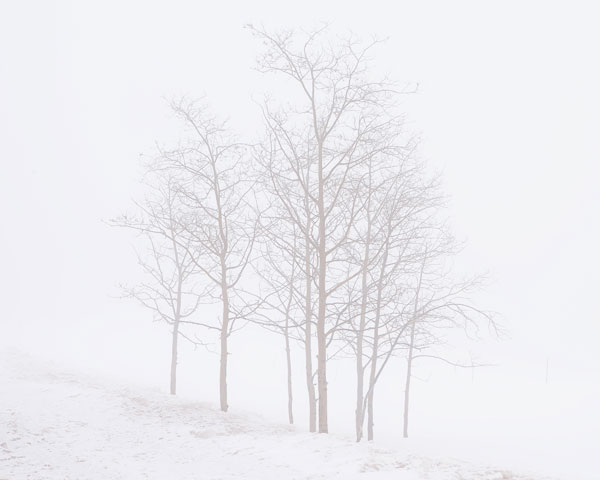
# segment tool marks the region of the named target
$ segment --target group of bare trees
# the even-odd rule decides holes
[[[181,101],[172,106],[185,128],[184,138],[173,150],[162,149],[148,167],[147,180],[151,193],[139,206],[137,215],[115,218],[114,224],[138,230],[147,240],[149,251],[139,257],[149,281],[126,291],[172,326],[171,394],[176,392],[177,341],[180,336],[197,343],[182,327],[215,329],[220,347],[220,409],[228,410],[227,385],[228,338],[250,321],[282,336],[285,342],[289,422],[293,423],[291,348],[303,349],[310,431],[329,432],[327,366],[333,357],[352,357],[356,372],[355,430],[360,442],[366,422],[368,440],[373,439],[376,384],[393,357],[402,356],[407,359],[404,432],[407,436],[409,395],[413,364],[419,357],[441,358],[434,347],[442,342],[447,328],[476,326],[490,315],[472,306],[468,298],[477,281],[455,281],[448,265],[456,247],[439,214],[444,203],[437,178],[430,176],[416,154],[417,141],[404,130],[398,99],[411,92],[385,80],[374,79],[369,53],[376,42],[366,46],[352,38],[332,41],[327,28],[307,33],[287,31],[272,33],[250,26],[251,33],[264,45],[256,66],[261,73],[278,78],[285,94],[277,101],[271,96],[261,104],[265,133],[252,143],[242,143],[200,103]],[[205,303],[218,303],[220,314],[211,319],[199,306]]]

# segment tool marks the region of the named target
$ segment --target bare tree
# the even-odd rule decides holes
[[[476,307],[470,298],[472,294],[482,286],[485,279],[480,276],[458,281],[452,279],[452,272],[446,265],[449,258],[457,251],[450,236],[441,234],[436,244],[424,244],[420,265],[416,272],[414,285],[413,304],[406,344],[406,367],[403,414],[403,438],[408,437],[411,380],[413,376],[414,361],[420,358],[427,358],[441,361],[455,367],[472,368],[487,366],[485,363],[475,362],[471,359],[468,363],[451,359],[436,349],[446,344],[442,333],[449,331],[461,331],[468,336],[477,335],[484,323],[493,335],[498,335],[501,329],[492,313]]]
[[[439,205],[436,179],[428,179],[419,163],[413,156],[414,148],[406,148],[403,155],[390,158],[378,158],[377,163],[370,161],[368,175],[364,183],[362,197],[366,199],[366,205],[352,235],[354,252],[350,254],[362,268],[360,278],[347,285],[349,310],[356,312],[350,315],[349,325],[344,329],[346,341],[355,358],[357,378],[355,420],[357,442],[362,438],[365,415],[368,415],[368,439],[373,439],[373,413],[375,384],[381,373],[378,360],[387,350],[396,348],[396,344],[390,340],[405,329],[403,311],[405,301],[401,284],[402,278],[411,268],[418,251],[418,239],[424,232],[425,221]],[[367,387],[365,392],[365,376],[368,368]]]
[[[266,329],[282,335],[284,339],[286,362],[288,422],[294,424],[293,405],[293,387],[291,346],[292,342],[305,343],[305,326],[302,322],[304,315],[302,309],[303,292],[298,289],[302,281],[301,277],[302,255],[299,249],[297,236],[294,231],[289,235],[281,235],[282,228],[290,227],[294,228],[293,224],[282,222],[280,218],[263,213],[261,224],[261,230],[262,262],[258,262],[256,270],[259,276],[267,286],[267,291],[263,291],[263,307],[256,313],[254,322]],[[286,243],[289,239],[293,243]]]
[[[124,296],[135,299],[154,313],[156,319],[161,320],[172,326],[170,382],[170,393],[175,395],[177,390],[177,372],[178,340],[181,335],[196,344],[200,343],[181,331],[182,324],[198,324],[188,318],[197,310],[203,296],[197,289],[197,268],[186,243],[185,232],[180,220],[180,201],[177,182],[170,176],[156,176],[149,172],[146,177],[152,177],[153,182],[148,183],[152,193],[141,203],[137,203],[138,211],[134,216],[124,215],[110,221],[111,225],[129,228],[139,232],[146,241],[147,251],[143,254],[138,253],[138,262],[148,279],[133,287],[124,287]]]
[[[181,179],[181,189],[186,240],[185,246],[195,265],[217,292],[215,299],[221,305],[221,315],[217,322],[205,322],[203,326],[218,332],[220,349],[219,393],[221,411],[228,411],[227,369],[228,365],[228,340],[232,333],[245,324],[245,320],[256,310],[256,305],[245,297],[242,287],[242,280],[250,262],[257,230],[257,221],[252,216],[254,211],[248,204],[252,187],[244,170],[249,157],[247,145],[236,140],[227,130],[226,124],[209,115],[205,108],[196,103],[183,101],[173,104],[174,113],[184,122],[188,136],[179,147],[173,150],[161,150],[159,162],[163,169],[173,172]]]
[[[358,187],[366,172],[365,160],[380,155],[390,155],[399,150],[397,125],[399,120],[392,112],[394,89],[387,81],[373,81],[369,79],[368,57],[372,44],[364,47],[352,38],[337,45],[327,41],[326,28],[307,34],[296,34],[292,31],[271,34],[261,29],[250,27],[253,32],[267,47],[258,60],[258,67],[261,72],[283,75],[296,90],[289,95],[298,102],[274,108],[268,101],[263,106],[265,122],[270,135],[269,165],[280,202],[301,233],[315,258],[316,270],[311,286],[307,288],[307,313],[311,303],[310,298],[313,286],[317,299],[316,324],[318,399],[318,431],[328,433],[327,348],[335,336],[337,327],[347,320],[333,308],[333,296],[349,282],[360,275],[363,267],[359,265],[349,271],[346,254],[352,228],[365,204]]]
[[[264,241],[264,255],[267,269],[261,275],[276,294],[274,301],[265,303],[291,322],[296,339],[304,348],[305,372],[305,380],[309,413],[308,425],[311,432],[315,432],[317,427],[316,396],[314,380],[316,373],[313,366],[313,339],[315,328],[314,282],[315,266],[315,250],[312,238],[315,221],[315,216],[311,209],[309,198],[299,186],[285,178],[286,165],[280,162],[278,140],[277,135],[283,132],[273,132],[272,128],[267,128],[267,134],[261,148],[257,153],[257,160],[262,165],[260,187],[269,197],[268,208],[264,208],[262,216],[262,237]],[[295,151],[292,161],[300,176],[306,175],[303,183],[310,180],[310,171],[306,164],[311,159],[299,151]],[[262,316],[267,327],[273,326],[273,319],[268,312]],[[276,319],[276,327],[281,333],[281,323]]]

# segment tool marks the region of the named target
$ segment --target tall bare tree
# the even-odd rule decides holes
[[[317,427],[316,398],[314,379],[316,373],[313,366],[313,339],[315,328],[314,282],[315,266],[315,250],[312,238],[316,215],[311,211],[309,200],[305,193],[283,177],[282,163],[278,157],[279,148],[277,136],[269,129],[256,159],[263,165],[260,185],[270,200],[262,215],[262,237],[265,241],[264,256],[267,268],[267,274],[261,274],[267,281],[273,292],[277,292],[276,298],[265,303],[276,310],[292,323],[296,339],[304,348],[305,376],[309,416],[308,421],[309,430],[314,433]],[[310,178],[310,169],[305,171],[303,164],[311,159],[296,150],[294,161],[300,175],[307,175],[303,182]],[[273,326],[273,319],[268,312],[262,316],[267,327]],[[275,319],[276,328],[281,332],[281,323]]]
[[[424,245],[419,267],[415,269],[412,308],[405,348],[406,352],[406,366],[403,413],[403,437],[407,439],[408,435],[411,384],[415,359],[424,358],[438,360],[456,367],[473,368],[486,366],[486,364],[472,361],[462,362],[451,358],[438,350],[447,343],[443,335],[450,331],[464,332],[467,336],[478,333],[485,324],[492,335],[497,335],[502,331],[492,313],[476,307],[471,298],[472,294],[482,287],[485,279],[480,276],[459,281],[453,280],[452,272],[447,266],[448,259],[457,251],[451,237],[442,232],[436,241]]]
[[[411,269],[418,251],[419,237],[423,235],[426,220],[439,204],[436,179],[429,179],[413,154],[415,147],[409,148],[409,143],[403,154],[388,158],[378,158],[376,163],[370,159],[368,173],[362,189],[366,205],[351,235],[354,240],[353,251],[348,255],[363,268],[360,277],[346,286],[350,312],[350,323],[344,329],[344,337],[356,361],[356,399],[355,420],[357,442],[362,438],[365,415],[368,415],[368,438],[373,439],[373,412],[375,384],[380,374],[378,360],[390,348],[395,348],[393,341],[389,341],[398,331],[402,332],[405,328],[402,312],[405,300],[401,286],[402,276]],[[367,386],[365,391],[365,375],[368,369]]]
[[[304,340],[297,337],[297,331],[302,327],[296,319],[298,308],[298,294],[297,290],[299,254],[296,242],[297,238],[295,234],[287,235],[281,235],[282,229],[289,225],[270,215],[262,213],[260,235],[262,250],[259,261],[255,263],[255,269],[257,274],[266,285],[266,289],[261,289],[263,307],[256,312],[253,322],[271,331],[282,335],[284,339],[286,361],[288,422],[294,424],[293,405],[293,389],[291,343],[295,340]],[[292,244],[285,243],[290,239]]]
[[[232,333],[245,324],[248,317],[256,308],[255,302],[245,297],[241,282],[250,263],[257,231],[257,219],[253,218],[254,209],[248,207],[253,185],[245,171],[249,159],[248,146],[240,142],[227,130],[227,126],[208,113],[206,108],[196,103],[183,100],[173,104],[173,111],[183,122],[187,136],[176,149],[170,150],[161,149],[159,162],[163,168],[175,174],[180,178],[186,241],[185,245],[195,265],[217,292],[215,299],[221,305],[221,314],[217,322],[208,322],[203,325],[218,332],[220,351],[219,391],[221,411],[228,411],[227,373],[229,352],[228,340]]]
[[[369,51],[375,43],[364,46],[352,38],[337,44],[328,40],[326,28],[307,34],[288,31],[272,34],[258,28],[250,27],[254,34],[265,43],[265,51],[258,60],[258,67],[261,72],[282,75],[290,81],[293,90],[286,101],[277,108],[267,101],[263,108],[265,122],[272,138],[270,167],[278,189],[282,194],[277,197],[302,233],[315,256],[316,270],[313,280],[317,306],[316,319],[318,405],[318,431],[328,433],[327,347],[333,337],[339,321],[347,321],[334,312],[332,306],[333,295],[346,284],[359,276],[363,268],[359,265],[349,270],[345,259],[347,243],[354,224],[365,204],[358,187],[365,174],[365,160],[378,155],[391,155],[400,148],[397,128],[399,120],[392,111],[395,89],[385,81],[374,81],[369,78]]]
[[[172,326],[170,382],[170,393],[175,395],[177,390],[178,339],[181,335],[196,344],[200,343],[181,331],[182,324],[199,324],[189,319],[200,304],[205,293],[198,291],[198,271],[189,250],[189,242],[186,238],[180,217],[181,213],[181,200],[176,179],[167,175],[154,175],[150,172],[145,176],[152,179],[148,183],[150,193],[143,202],[137,203],[138,211],[133,215],[123,215],[110,221],[112,225],[136,230],[146,241],[146,251],[138,254],[138,261],[147,279],[134,287],[124,287],[124,296],[135,299],[154,313],[155,318],[163,321]]]

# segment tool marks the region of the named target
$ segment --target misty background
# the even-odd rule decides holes
[[[167,103],[176,96],[206,97],[217,112],[230,117],[231,126],[244,135],[257,131],[261,112],[253,101],[262,91],[261,76],[252,69],[259,45],[243,27],[246,23],[307,28],[329,20],[336,31],[389,38],[377,51],[376,66],[401,81],[419,83],[419,92],[404,99],[408,128],[423,135],[420,156],[442,173],[454,234],[467,242],[457,264],[464,272],[489,272],[493,283],[477,295],[478,303],[498,312],[511,338],[463,344],[464,351],[495,366],[466,371],[435,362],[421,362],[416,367],[411,427],[414,438],[473,438],[481,448],[516,454],[505,446],[518,444],[524,458],[542,454],[574,462],[594,451],[594,437],[600,429],[600,385],[598,281],[600,233],[598,176],[600,109],[597,14],[589,3],[508,2],[495,5],[472,2],[378,2],[282,3],[261,1],[249,3],[155,2],[14,2],[0,6],[0,157],[0,214],[3,222],[0,237],[0,344],[75,368],[167,390],[169,343],[166,326],[151,322],[151,315],[132,301],[118,300],[119,282],[134,282],[139,273],[133,252],[134,236],[106,225],[105,221],[131,208],[131,199],[140,193],[141,156],[154,154],[156,145],[176,141],[181,130]],[[285,421],[284,355],[282,339],[251,328],[231,341],[231,408],[258,412],[275,421]],[[180,364],[180,394],[209,402],[217,402],[217,355],[182,345]],[[390,443],[398,443],[404,371],[400,358],[397,368],[389,367],[379,387],[377,429]],[[331,413],[332,431],[344,431],[353,412],[352,378],[340,361],[330,365],[331,396],[340,407]],[[297,381],[298,424],[304,425],[304,391]]]

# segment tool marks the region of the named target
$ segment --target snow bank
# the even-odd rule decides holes
[[[495,468],[447,459],[439,459],[379,447],[375,444],[357,444],[346,438],[305,433],[288,426],[269,423],[256,416],[225,414],[206,405],[168,396],[159,392],[59,370],[18,354],[0,353],[0,479],[64,480],[153,479],[159,480],[218,479],[279,480],[283,479],[474,480],[544,480],[548,477],[519,474]]]

